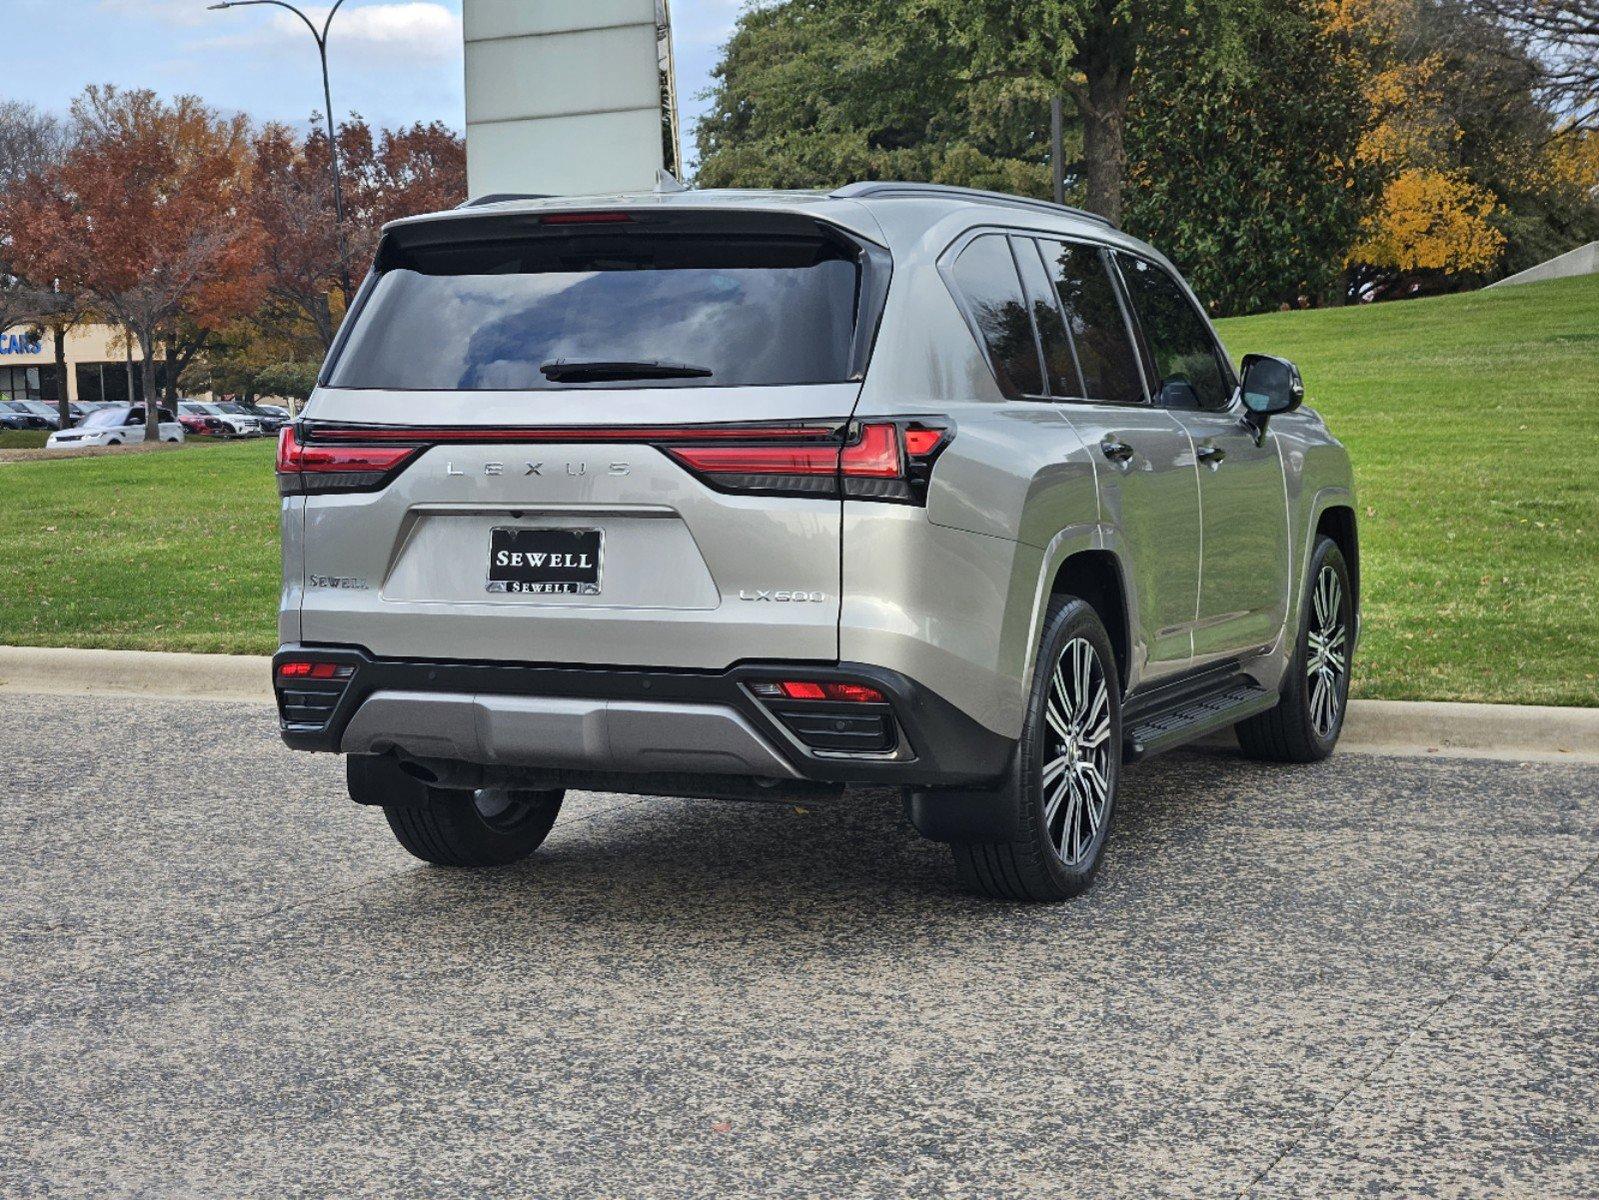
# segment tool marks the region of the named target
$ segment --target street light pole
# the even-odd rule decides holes
[[[349,302],[351,291],[344,224],[344,210],[334,118],[332,108],[327,49],[328,34],[334,17],[345,0],[335,0],[320,30],[306,13],[285,0],[223,0],[208,6],[212,11],[240,7],[269,5],[285,9],[295,14],[311,32],[318,49],[324,89],[324,102],[329,148],[331,181],[334,204],[340,280],[346,306]]]

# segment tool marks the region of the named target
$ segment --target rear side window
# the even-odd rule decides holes
[[[1205,319],[1172,275],[1152,262],[1123,253],[1118,255],[1127,289],[1155,363],[1157,402],[1169,408],[1219,410],[1228,407],[1232,390],[1222,368],[1218,347]]]
[[[1082,395],[1087,399],[1131,404],[1143,401],[1143,387],[1124,317],[1103,257],[1098,248],[1083,244],[1048,241],[1041,243],[1077,354],[1083,382]]]
[[[332,387],[405,390],[539,390],[580,387],[721,387],[836,383],[850,380],[860,271],[854,249],[824,237],[722,237],[633,231],[386,249],[375,284],[327,378]]]
[[[1083,392],[1075,355],[1036,242],[1028,238],[1014,238],[1013,245],[1028,301],[1031,307],[1043,354],[1051,395],[1058,397],[1081,397]]]
[[[979,236],[963,249],[950,269],[955,290],[980,334],[1002,391],[1009,396],[1042,394],[1044,390],[1033,326],[1007,239],[999,234]]]

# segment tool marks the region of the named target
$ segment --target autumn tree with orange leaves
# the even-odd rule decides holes
[[[263,294],[259,230],[245,201],[249,180],[249,126],[244,117],[224,118],[191,95],[164,101],[148,90],[122,90],[109,85],[87,89],[71,106],[71,143],[58,167],[21,186],[2,220],[15,257],[28,278],[58,280],[88,299],[99,312],[122,326],[137,343],[141,357],[147,440],[159,440],[155,353],[181,320],[209,329],[256,309]]]
[[[320,352],[330,347],[348,297],[342,296],[342,277],[360,278],[370,262],[381,226],[389,220],[457,205],[466,195],[465,151],[461,136],[437,122],[375,133],[363,119],[355,117],[339,126],[339,156],[346,215],[343,261],[328,181],[327,139],[318,129],[302,139],[284,125],[266,125],[255,137],[251,152],[248,208],[262,236],[263,281],[269,301],[264,320],[281,337],[286,323],[308,328]]]

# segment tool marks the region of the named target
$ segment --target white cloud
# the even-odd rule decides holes
[[[389,63],[432,63],[460,57],[462,38],[460,14],[446,4],[428,0],[371,3],[349,0],[337,12],[329,35],[330,53],[356,55]],[[226,12],[208,11],[209,0],[99,0],[102,9],[188,28],[204,26],[217,34],[201,43],[201,48],[283,48],[309,36],[305,23],[292,13],[275,6],[245,7]],[[301,10],[321,30],[332,5],[300,4]]]
[[[461,17],[441,4],[417,0],[411,2],[374,4],[357,7],[345,6],[336,16],[330,41],[335,37],[343,50],[378,56],[390,61],[427,62],[448,60],[460,57],[462,42]],[[281,11],[274,16],[278,31],[291,32],[297,29],[304,36],[303,26],[292,14]],[[327,8],[305,10],[320,27],[326,16]]]

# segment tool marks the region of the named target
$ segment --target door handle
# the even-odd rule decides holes
[[[1219,465],[1226,456],[1226,451],[1222,447],[1211,444],[1202,445],[1197,449],[1196,456],[1199,461],[1213,466]]]
[[[1134,449],[1131,445],[1108,436],[1099,444],[1103,454],[1110,462],[1122,463],[1130,459],[1134,453]]]

